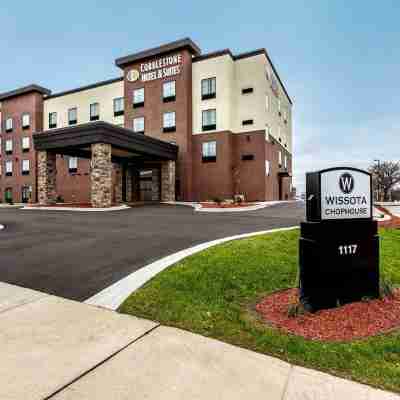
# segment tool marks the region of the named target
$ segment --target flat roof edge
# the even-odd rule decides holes
[[[34,92],[42,93],[40,94],[44,95],[50,95],[51,91],[50,90],[39,85],[33,84],[31,84],[11,91],[5,92],[0,94],[0,101],[3,101],[13,97],[15,97],[26,94]]]

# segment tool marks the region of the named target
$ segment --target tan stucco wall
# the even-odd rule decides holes
[[[53,112],[57,112],[57,128],[68,126],[68,109],[77,107],[78,124],[90,122],[90,104],[98,102],[100,105],[100,120],[114,124],[123,126],[124,120],[123,116],[114,117],[113,104],[113,99],[124,96],[123,81],[119,81],[110,84],[53,98],[48,99],[44,101],[44,117],[43,125],[45,130],[49,129],[49,113]]]
[[[201,133],[201,118],[202,110],[213,108],[217,109],[217,131],[230,131],[238,133],[262,130],[269,126],[271,135],[283,145],[291,154],[292,150],[292,125],[291,118],[292,114],[291,105],[285,93],[278,80],[282,117],[278,113],[278,99],[271,89],[271,81],[266,79],[266,66],[272,73],[273,69],[264,54],[243,58],[235,61],[228,55],[198,61],[193,64],[193,134]],[[201,79],[208,78],[216,76],[216,99],[201,101]],[[253,119],[254,123],[250,125],[242,126],[242,120]],[[252,87],[254,92],[247,94],[242,94],[242,89]],[[284,123],[284,109],[287,113],[287,124]],[[269,99],[269,110],[266,106],[266,95]]]

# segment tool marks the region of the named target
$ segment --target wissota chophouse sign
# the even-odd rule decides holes
[[[166,78],[180,74],[181,70],[182,58],[182,54],[178,54],[174,55],[168,56],[151,61],[140,64],[139,70],[135,69],[132,69],[128,72],[127,77],[128,81],[134,82],[140,79],[143,82]]]

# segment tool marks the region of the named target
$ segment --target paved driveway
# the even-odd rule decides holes
[[[89,212],[27,211],[8,209],[0,209],[0,222],[7,227],[0,233],[0,281],[6,282],[81,301],[88,298],[134,271],[160,258],[193,245],[227,236],[281,227],[297,225],[304,216],[304,208],[302,203],[289,203],[245,213],[196,213],[190,207],[161,205],[138,207],[123,211],[109,212]]]

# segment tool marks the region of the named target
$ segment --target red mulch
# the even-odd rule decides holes
[[[45,205],[33,204],[29,204],[26,206],[37,207],[59,207],[78,208],[92,208],[92,205],[89,203],[57,203],[55,204]]]
[[[387,210],[383,207],[377,206],[376,208],[378,209],[383,213],[389,214],[391,216],[391,220],[379,222],[379,227],[390,228],[400,228],[400,218],[394,215]]]
[[[261,315],[263,320],[269,324],[292,334],[302,336],[308,339],[326,341],[349,341],[364,338],[393,330],[400,327],[400,290],[396,290],[393,298],[378,299],[365,302],[356,302],[332,309],[322,310],[315,313],[308,313],[294,317],[288,317],[288,310],[290,306],[298,303],[298,289],[290,289],[276,292],[263,299],[256,307],[257,312]]]
[[[200,203],[203,208],[237,208],[250,206],[252,204],[246,203],[225,203],[221,204],[213,203]]]

